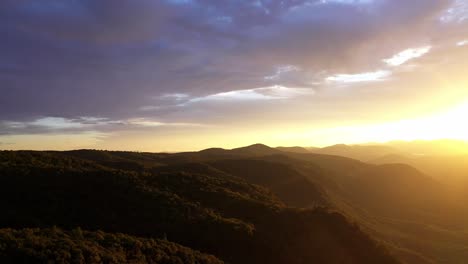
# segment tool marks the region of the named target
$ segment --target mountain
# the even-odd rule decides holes
[[[230,152],[234,154],[246,155],[253,156],[263,156],[276,154],[280,153],[280,151],[276,149],[270,147],[263,144],[254,144],[249,146],[232,149]]]
[[[380,240],[385,242],[390,249],[402,260],[409,263],[452,263],[468,257],[468,251],[465,246],[468,241],[468,234],[464,231],[467,227],[468,211],[462,200],[453,199],[452,191],[444,184],[407,165],[401,164],[375,165],[340,156],[309,153],[284,152],[280,154],[252,158],[281,164],[289,166],[312,183],[315,188],[319,190],[326,203],[360,224],[367,231]],[[239,164],[235,167],[239,174],[250,175],[250,166]],[[264,179],[271,179],[266,176],[272,174],[266,165],[264,169],[256,170],[256,175],[262,175]],[[266,186],[274,183],[274,176],[271,183],[260,183]],[[288,194],[277,195],[284,199]],[[235,159],[232,153],[229,160]],[[289,173],[278,173],[283,176]],[[295,194],[292,189],[289,195]],[[307,205],[307,201],[303,201],[303,205]],[[420,237],[427,237],[423,241]]]
[[[244,147],[241,147],[228,150],[220,148],[211,148],[203,150],[198,152],[194,152],[194,153],[212,156],[216,156],[220,157],[225,156],[262,156],[276,154],[281,152],[280,150],[274,149],[267,146],[263,144],[255,144]],[[188,152],[184,154],[189,154]]]
[[[459,192],[464,193],[468,188],[468,155],[415,155],[411,156],[395,155],[386,155],[370,161],[370,163],[376,164],[397,163],[402,163],[410,165],[444,183],[452,187]]]
[[[317,185],[325,189],[327,193],[332,195],[341,202],[351,204],[355,207],[360,207],[379,215],[391,213],[394,217],[403,217],[408,219],[419,218],[422,211],[428,210],[435,216],[447,209],[452,203],[449,199],[449,189],[444,185],[409,165],[397,164],[374,165],[343,157],[315,154],[295,154],[288,155],[297,160],[317,166],[322,170],[310,167],[295,165],[299,172]],[[453,220],[452,214],[445,218]]]
[[[297,147],[277,147],[276,149],[280,150],[281,151],[288,152],[303,153],[307,153],[311,152],[311,151],[305,148],[296,146]]]
[[[346,157],[363,161],[367,161],[381,156],[400,153],[401,151],[397,149],[390,146],[382,145],[353,145],[337,144],[339,145],[328,146],[330,147],[318,148],[311,149],[308,151],[319,154],[334,155]]]
[[[387,156],[394,156],[392,155],[409,157],[428,156],[457,156],[468,155],[468,143],[464,141],[454,140],[418,140],[416,141],[393,141],[385,143],[379,143],[355,145],[351,145],[339,144],[322,148],[314,148],[316,147],[305,148],[310,152],[319,154],[336,155],[360,160],[366,162],[375,160]]]
[[[119,258],[127,258],[129,253],[125,251],[129,241],[141,240],[138,244],[140,248],[151,247],[160,248],[166,256],[172,256],[175,251],[159,244],[161,239],[189,247],[181,256],[194,254],[203,259],[204,253],[216,256],[209,261],[224,261],[228,263],[398,263],[383,247],[344,216],[336,211],[322,207],[300,208],[289,207],[265,185],[281,181],[278,174],[271,177],[272,183],[260,177],[252,180],[252,176],[273,165],[300,182],[305,180],[290,167],[259,161],[236,161],[238,165],[255,168],[257,172],[240,177],[230,163],[222,163],[221,159],[207,160],[212,153],[148,154],[93,151],[63,152],[0,152],[0,228],[15,228],[6,232],[8,245],[27,236],[54,250],[59,250],[54,237],[63,237],[74,252],[83,250],[79,244],[88,244],[99,252],[104,251]],[[16,243],[6,256],[19,254],[23,257],[35,256],[35,245]],[[277,153],[260,146],[234,150],[234,155],[259,157],[260,153]],[[97,229],[110,234],[109,240],[116,243],[102,245],[101,240],[94,238]],[[83,239],[73,237],[77,226],[85,230]],[[48,234],[54,226],[62,230],[55,235]],[[118,166],[122,159],[136,166]],[[246,179],[260,182],[263,186],[250,183]],[[154,243],[144,239],[156,239]]]
[[[257,144],[231,150],[215,148],[196,152],[174,153],[153,153],[113,152],[86,150],[62,152],[0,152],[0,205],[5,212],[0,219],[0,226],[21,229],[27,227],[49,228],[54,225],[69,231],[77,226],[90,231],[99,229],[111,233],[119,232],[143,238],[166,238],[171,241],[214,256],[229,263],[343,263],[345,258],[358,263],[379,263],[394,260],[386,252],[386,248],[403,263],[419,264],[438,263],[456,263],[468,258],[468,224],[468,210],[465,197],[454,197],[452,189],[442,182],[409,165],[403,164],[372,164],[342,156],[284,151]],[[364,259],[362,251],[369,251]]]
[[[307,148],[311,153],[330,155],[335,155],[355,159],[373,164],[393,164],[397,163],[410,165],[439,181],[445,185],[449,185],[456,194],[463,197],[468,189],[468,145],[465,141],[451,140],[435,140],[429,141],[419,140],[417,141],[394,141],[380,144],[350,145],[340,144],[322,148]]]
[[[467,227],[468,211],[466,204],[466,199],[453,199],[452,190],[442,183],[407,165],[400,164],[380,165],[374,165],[343,157],[317,154],[288,153],[289,157],[295,160],[300,160],[304,164],[296,163],[295,168],[312,182],[324,189],[331,204],[341,212],[357,222],[375,237],[385,242],[400,259],[410,263],[453,263],[468,257],[468,250],[465,246],[468,242],[468,234],[464,231]]]
[[[221,160],[210,162],[210,166],[232,175],[242,178],[250,183],[266,187],[270,190],[289,206],[300,207],[312,207],[322,205],[328,205],[328,201],[325,192],[319,187],[311,182],[305,177],[294,169],[292,166],[266,160],[252,159],[230,159],[228,160]]]

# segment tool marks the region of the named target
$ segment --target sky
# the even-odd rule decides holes
[[[322,146],[340,143],[382,142],[393,140],[403,140],[448,138],[468,140],[468,126],[464,120],[468,115],[468,0],[240,0],[1,0],[0,8],[0,149],[75,149],[82,148],[145,151],[172,151],[195,150],[211,147],[232,147],[260,143],[276,146]]]

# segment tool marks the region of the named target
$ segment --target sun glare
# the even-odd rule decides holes
[[[468,114],[468,101],[447,110],[428,116],[416,119],[402,120],[385,124],[373,125],[363,129],[359,129],[361,134],[365,134],[366,139],[362,141],[377,141],[381,142],[393,140],[423,140],[446,139],[451,139],[468,140],[468,122],[466,122]]]
[[[322,128],[307,129],[307,131],[299,131],[282,134],[276,139],[284,143],[297,144],[306,141],[315,146],[325,146],[344,142],[348,144],[355,144],[373,142],[380,142],[382,143],[397,140],[413,141],[414,140],[426,140],[449,139],[468,141],[468,122],[466,122],[468,115],[468,101],[439,112],[436,112],[430,115],[412,119],[404,119],[397,121],[384,123],[356,125],[352,126],[341,126]]]

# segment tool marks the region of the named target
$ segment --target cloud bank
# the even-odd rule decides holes
[[[388,93],[390,86],[399,93],[418,94],[424,85],[417,80],[429,69],[434,70],[441,63],[464,66],[456,52],[466,51],[468,0],[428,0],[286,0],[230,1],[208,0],[82,0],[72,1],[50,0],[5,0],[0,2],[0,31],[3,37],[0,46],[0,131],[3,135],[91,131],[107,132],[146,127],[157,129],[162,126],[211,125],[257,115],[275,122],[285,113],[297,113],[306,121],[328,112],[337,101],[362,102],[362,91],[373,85],[373,90]],[[352,91],[338,89],[344,85],[351,86]],[[401,83],[420,84],[409,88]]]

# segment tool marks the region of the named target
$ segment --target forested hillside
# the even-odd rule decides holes
[[[224,263],[213,256],[204,254],[165,240],[157,239],[140,238],[118,233],[105,233],[101,231],[91,232],[76,228],[69,231],[65,231],[53,226],[52,228],[34,229],[27,228],[18,230],[12,229],[0,229],[0,263],[75,263],[79,264],[116,263],[156,263],[169,264],[176,263],[199,264],[219,264]]]
[[[195,164],[187,161],[206,160],[203,155],[191,153],[169,155],[161,154],[91,151],[61,152],[25,152],[0,152],[0,206],[3,212],[0,218],[0,227],[18,229],[18,231],[4,231],[13,241],[22,236],[25,228],[42,228],[33,237],[40,236],[48,250],[54,251],[57,245],[48,228],[57,227],[64,230],[73,230],[79,227],[92,237],[95,232],[121,233],[151,239],[165,239],[213,255],[222,261],[234,263],[398,263],[387,250],[338,212],[321,207],[297,208],[288,207],[275,193],[278,189],[269,190],[266,182],[261,182],[264,186],[249,183],[248,177],[239,177],[226,170],[222,172],[221,163],[211,166],[204,163]],[[7,242],[15,248],[2,247],[3,255],[9,258],[26,251],[30,252],[30,256],[37,257],[35,245]],[[120,249],[119,242],[110,248],[92,240],[109,253],[127,250]],[[71,236],[69,231],[64,231],[57,236]],[[317,195],[312,199],[324,199],[316,188]],[[281,182],[278,174],[272,186]],[[35,260],[57,257],[52,254]],[[74,254],[70,245],[67,254]],[[290,168],[280,166],[287,172]],[[295,180],[299,175],[291,174]],[[235,150],[243,155],[243,150]],[[171,257],[172,252],[164,252]],[[121,254],[115,258],[125,257]],[[32,251],[27,247],[35,247]]]

